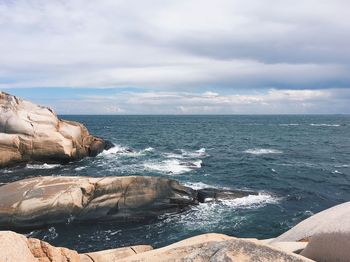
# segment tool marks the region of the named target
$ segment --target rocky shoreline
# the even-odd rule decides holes
[[[104,177],[62,176],[47,176],[24,179],[0,186],[0,229],[5,231],[0,231],[0,262],[7,261],[41,262],[48,261],[77,261],[90,262],[125,261],[342,261],[349,261],[350,253],[350,201],[319,213],[305,220],[275,239],[262,240],[237,238],[220,234],[206,234],[193,237],[162,248],[154,249],[149,245],[133,246],[82,254],[66,248],[55,247],[44,241],[6,230],[26,230],[64,223],[102,223],[107,221],[133,223],[181,212],[199,203],[239,198],[254,194],[255,192],[227,190],[208,188],[196,190],[181,184],[175,180],[157,177],[144,176]],[[39,106],[0,91],[0,168],[27,163],[65,163],[87,157],[93,157],[112,146],[109,141],[90,135],[87,129],[80,123],[58,119],[56,115],[50,108]]]

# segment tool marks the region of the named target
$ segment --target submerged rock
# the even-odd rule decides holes
[[[162,214],[179,212],[196,203],[196,192],[190,188],[181,185],[176,181],[168,179],[155,177],[127,176],[129,177],[105,177],[101,178],[81,177],[38,177],[17,181],[0,187],[0,227],[8,229],[15,228],[32,228],[70,221],[124,221],[128,222],[139,221],[150,218],[154,218]]]
[[[35,162],[56,163],[65,163],[73,160],[77,160],[87,156],[95,156],[105,149],[112,147],[111,143],[97,137],[91,136],[85,126],[76,122],[58,119],[56,114],[50,108],[34,104],[3,92],[0,92],[0,168],[21,163]]]

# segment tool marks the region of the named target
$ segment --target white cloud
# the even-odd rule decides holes
[[[71,113],[78,107],[80,111],[74,113],[87,113],[110,114],[120,113],[125,114],[233,114],[262,114],[279,113],[283,114],[288,113],[350,113],[348,105],[348,100],[350,96],[350,89],[344,89],[304,90],[281,90],[271,89],[266,92],[259,91],[252,94],[235,94],[221,95],[217,93],[209,91],[202,93],[176,92],[162,92],[123,93],[107,96],[89,96],[81,97],[74,106],[71,101],[60,100],[55,107],[59,113]],[[117,108],[114,111],[108,110],[110,108]]]
[[[350,2],[343,0],[328,1],[324,0],[275,1],[227,0],[211,1],[207,0],[165,1],[156,0],[140,1],[103,0],[99,1],[73,0],[75,1],[16,0],[0,2],[0,87],[49,87],[56,86],[79,87],[119,87],[136,86],[167,91],[183,90],[205,87],[253,88],[282,87],[291,89],[298,88],[326,88],[349,85],[350,54],[348,48],[350,41],[350,20],[348,13]]]

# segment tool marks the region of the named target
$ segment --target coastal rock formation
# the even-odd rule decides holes
[[[3,92],[0,92],[0,168],[21,163],[34,162],[57,163],[63,163],[89,156],[95,156],[107,147],[111,147],[110,143],[106,143],[103,139],[91,136],[85,126],[76,122],[58,119],[53,110],[47,107],[36,105],[28,101],[23,100]]]
[[[137,261],[153,262],[158,261],[257,261],[268,262],[272,261],[305,262],[312,261],[307,258],[266,245],[255,239],[240,239],[220,234],[207,234],[201,235],[187,239],[165,247],[153,250],[151,246],[144,245],[119,248],[83,254],[78,254],[76,251],[65,248],[51,246],[47,242],[32,238],[26,238],[25,236],[9,231],[0,231],[0,261],[23,262],[105,262],[118,261],[122,262]]]
[[[25,236],[9,231],[0,231],[0,261],[3,262],[57,262],[79,262],[80,258],[77,252],[75,251],[64,248],[54,247],[46,242],[37,239],[31,238],[26,238]]]
[[[0,226],[7,229],[16,228],[31,228],[40,227],[51,224],[78,221],[125,221],[129,222],[142,220],[166,213],[179,212],[192,204],[196,203],[196,191],[181,185],[177,182],[169,179],[153,177],[129,176],[127,177],[104,177],[100,178],[82,177],[38,177],[18,181],[0,187]]]
[[[346,202],[323,211],[314,215],[298,224],[291,229],[275,239],[271,243],[287,241],[304,241],[308,239],[309,243],[301,253],[302,255],[318,261],[349,261],[350,255],[350,202]]]
[[[153,250],[151,246],[144,245],[113,249],[90,253],[82,254],[79,255],[76,251],[60,247],[55,247],[44,241],[33,238],[26,238],[25,236],[9,231],[0,231],[0,261],[3,262],[107,262],[116,261],[123,258],[151,250]]]
[[[128,257],[117,261],[129,262],[134,261],[154,262],[161,261],[242,261],[254,261],[269,262],[273,261],[286,262],[301,262],[312,261],[304,257],[291,253],[282,250],[265,244],[258,240],[254,239],[241,239],[218,234],[204,234],[184,240],[168,246]]]
[[[206,201],[207,192],[216,192],[214,198],[232,199],[249,195],[251,192],[225,191],[221,193],[216,189],[210,189],[194,190],[180,184],[176,181],[164,178],[140,176],[112,177],[93,178],[89,177],[52,177],[39,177],[22,180],[4,185],[0,187],[0,228],[6,229],[21,228],[33,228],[60,223],[79,221],[104,221],[131,222],[140,221],[150,218],[155,218],[163,214],[180,212],[191,206]]]

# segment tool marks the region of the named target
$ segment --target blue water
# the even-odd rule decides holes
[[[215,232],[242,237],[268,238],[275,237],[309,216],[334,205],[350,200],[350,116],[343,115],[331,116],[303,116],[62,116],[66,119],[78,121],[86,125],[92,134],[109,139],[118,146],[94,158],[88,158],[66,165],[29,165],[25,167],[0,170],[0,184],[28,177],[42,175],[104,176],[150,175],[172,178],[195,188],[206,187],[241,189],[248,189],[261,193],[257,196],[251,196],[241,199],[213,204],[201,204],[184,213],[145,224],[68,224],[27,232],[31,236],[43,239],[55,245],[68,247],[83,251],[89,251],[138,244],[149,244],[158,247],[201,233]],[[133,149],[131,154],[126,148]]]

